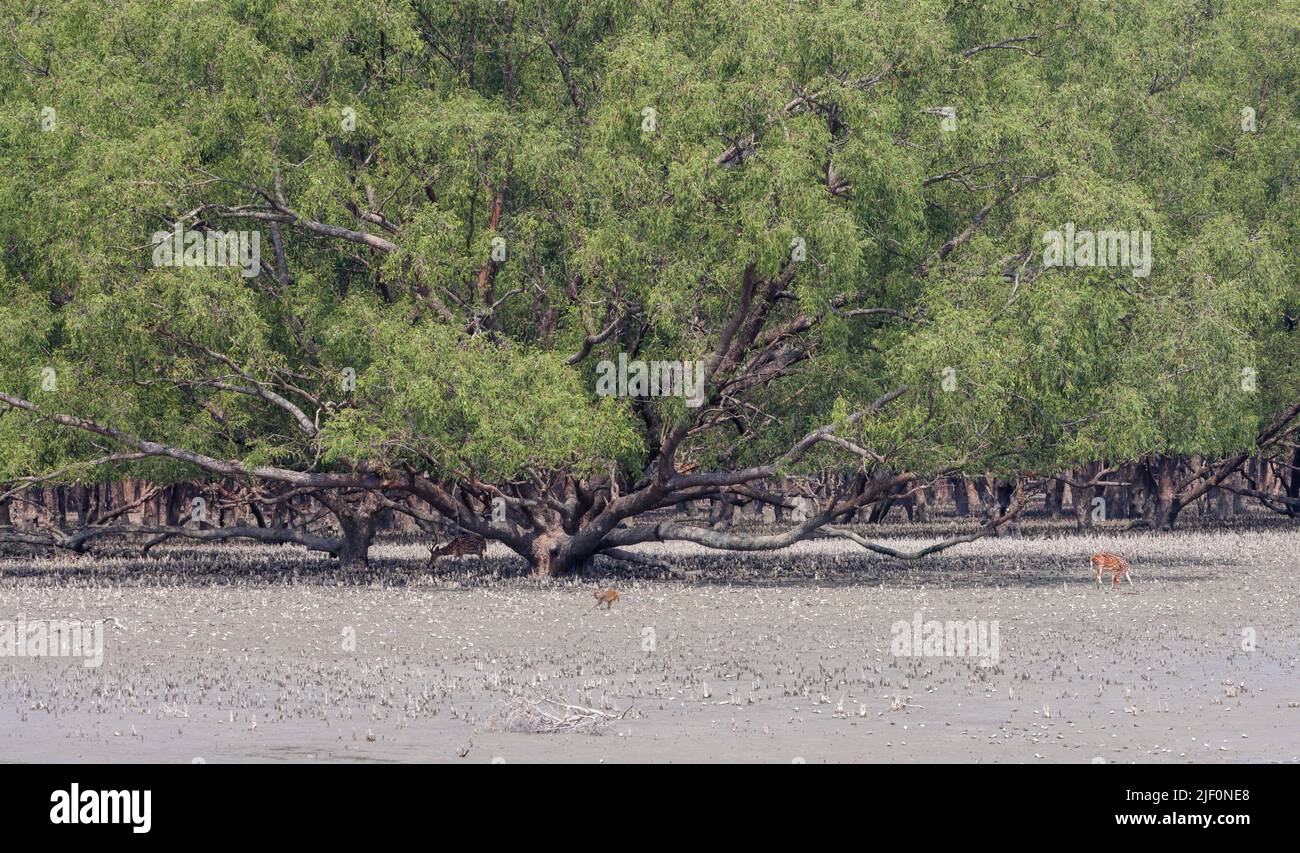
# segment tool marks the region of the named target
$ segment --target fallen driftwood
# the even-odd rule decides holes
[[[621,713],[613,713],[570,704],[550,697],[532,697],[519,695],[509,700],[504,708],[488,719],[489,729],[525,733],[553,733],[586,729],[596,731],[611,722],[625,718],[631,707]]]

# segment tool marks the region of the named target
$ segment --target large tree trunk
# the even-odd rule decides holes
[[[1183,506],[1178,497],[1175,477],[1178,463],[1176,458],[1164,456],[1153,456],[1146,462],[1152,485],[1152,497],[1150,514],[1147,519],[1152,529],[1161,530],[1168,530],[1172,529]]]
[[[349,500],[345,497],[331,497],[321,494],[320,498],[338,521],[342,536],[338,547],[334,554],[338,558],[341,568],[348,571],[360,571],[368,568],[368,553],[379,519],[378,501],[373,494],[365,493],[358,499]]]
[[[61,485],[56,487],[55,494],[56,503],[58,514],[58,522],[60,529],[69,530],[68,511],[69,496],[67,487]]]
[[[972,479],[972,485],[977,498],[986,515],[992,512],[993,500],[988,483],[989,479],[987,475],[982,475]]]
[[[85,485],[80,485],[77,491],[77,508],[78,520],[81,526],[85,526],[89,524],[91,520],[91,491],[89,487]]]
[[[184,484],[176,484],[165,488],[165,514],[167,526],[179,526],[181,522],[181,514],[184,503],[186,488]]]
[[[881,524],[895,504],[895,498],[888,497],[871,507],[867,519],[867,523],[872,524]]]
[[[924,523],[928,521],[930,516],[930,505],[932,498],[931,488],[927,486],[918,490],[914,497],[914,511],[915,509],[914,521],[918,523]]]
[[[568,568],[563,559],[558,552],[559,544],[551,535],[542,534],[531,541],[529,553],[527,557],[532,567],[534,575],[540,577],[552,577],[562,573]]]
[[[142,505],[140,512],[144,524],[150,526],[157,526],[160,521],[160,509],[163,498],[162,495],[162,490],[159,490]]]
[[[336,554],[342,569],[350,571],[359,571],[368,568],[368,553],[375,529],[375,517],[344,516],[339,519],[342,535],[342,543]]]
[[[549,578],[580,570],[591,565],[596,551],[580,547],[575,538],[570,536],[560,529],[553,529],[542,533],[530,541],[528,554],[524,555],[531,564],[534,576]]]
[[[974,486],[982,507],[985,519],[994,518],[1004,514],[1009,506],[1014,490],[1014,484],[987,474],[974,480]],[[1001,528],[994,535],[1001,535]]]
[[[60,495],[58,486],[51,486],[43,489],[43,503],[47,517],[51,525],[63,530],[67,529],[66,518],[60,523],[60,513],[61,509],[59,499]]]
[[[1059,521],[1061,518],[1064,493],[1066,485],[1063,480],[1056,480],[1048,487],[1045,498],[1045,512],[1052,521]]]
[[[1100,490],[1097,486],[1085,487],[1079,487],[1071,486],[1072,508],[1074,512],[1078,529],[1090,529],[1093,525],[1093,508],[1092,501]],[[1089,482],[1100,468],[1098,463],[1090,463],[1072,471],[1072,478],[1077,482]]]
[[[1003,480],[996,480],[996,492],[999,515],[1005,514],[1010,504],[1014,491],[1014,483]]]
[[[1243,496],[1233,491],[1232,496],[1232,502],[1234,515],[1243,515],[1247,513],[1248,509]],[[1239,487],[1245,485],[1244,481],[1245,477],[1241,474],[1236,474],[1231,478],[1235,485]],[[1246,467],[1250,466],[1253,463],[1247,462]]]
[[[120,480],[112,484],[113,498],[113,507],[118,508],[128,503],[126,496],[126,481]]]
[[[727,499],[711,501],[710,525],[716,529],[724,528],[731,525],[735,507],[733,503]]]
[[[969,502],[969,487],[966,476],[951,479],[952,498],[954,505],[955,514],[959,517],[968,517],[970,513]]]
[[[1016,485],[1013,481],[998,479],[994,481],[997,510],[997,518],[1007,514],[1015,493]],[[1013,525],[998,527],[992,535],[999,537],[1019,530],[1019,522]]]

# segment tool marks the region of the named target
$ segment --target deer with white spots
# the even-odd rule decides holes
[[[1102,575],[1103,571],[1109,572],[1112,582],[1111,586],[1113,590],[1119,588],[1119,581],[1122,576],[1132,587],[1133,583],[1130,576],[1130,563],[1123,557],[1109,552],[1103,552],[1092,555],[1091,563],[1095,570],[1095,579],[1100,589],[1102,585]]]
[[[432,567],[438,558],[445,556],[458,557],[469,555],[477,555],[483,561],[486,546],[486,542],[484,538],[472,533],[468,533],[456,537],[440,547],[432,549],[428,566]]]

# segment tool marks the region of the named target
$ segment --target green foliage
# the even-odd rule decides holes
[[[1249,446],[1258,428],[1300,395],[1297,354],[1300,17],[1294,0],[955,4],[763,0],[566,0],[542,5],[493,0],[234,0],[176,8],[159,0],[9,2],[1,13],[0,136],[0,390],[140,435],[226,458],[320,470],[409,465],[437,476],[507,482],[539,470],[639,472],[667,426],[693,414],[678,401],[599,398],[593,363],[626,350],[639,358],[706,359],[734,311],[746,267],[764,280],[791,275],[770,323],[811,315],[818,321],[792,338],[802,353],[779,381],[751,385],[715,428],[693,433],[683,455],[709,468],[772,460],[810,429],[844,417],[900,384],[911,391],[850,435],[898,468],[1051,472],[1087,460],[1157,453],[1221,454]],[[154,267],[150,236],[182,219],[189,225],[260,232],[264,269],[249,279],[232,268]],[[1150,230],[1156,255],[1150,277],[1105,267],[1042,268],[1044,234],[1069,222],[1086,229]],[[0,482],[111,452],[111,442],[0,413]],[[284,409],[213,383],[275,387],[322,428],[314,439]],[[310,222],[371,234],[392,245],[383,251],[311,231]],[[567,359],[623,313],[635,317],[576,366]],[[276,224],[240,214],[279,201],[293,216]],[[185,466],[153,462],[134,468],[161,479],[187,476]],[[934,252],[979,220],[970,238],[940,259]],[[843,464],[844,456],[821,451],[806,464]],[[851,191],[829,192],[828,163]],[[43,369],[55,369],[58,390],[42,391]],[[733,144],[746,150],[736,163],[717,160]],[[1257,131],[1242,130],[1244,107],[1255,110]],[[955,109],[956,127],[945,131],[942,107]],[[790,262],[798,240],[808,259]]]

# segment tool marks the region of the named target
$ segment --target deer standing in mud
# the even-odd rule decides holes
[[[457,537],[440,547],[432,549],[429,562],[429,568],[433,567],[437,559],[444,556],[459,557],[467,555],[477,555],[481,563],[484,558],[486,543],[484,538],[472,533],[468,533]]]
[[[1122,576],[1132,587],[1133,583],[1130,576],[1130,565],[1126,558],[1112,553],[1103,552],[1092,555],[1091,563],[1095,570],[1095,577],[1098,587],[1102,587],[1102,575],[1103,571],[1109,572],[1112,580],[1112,591],[1119,588],[1119,580]]]

